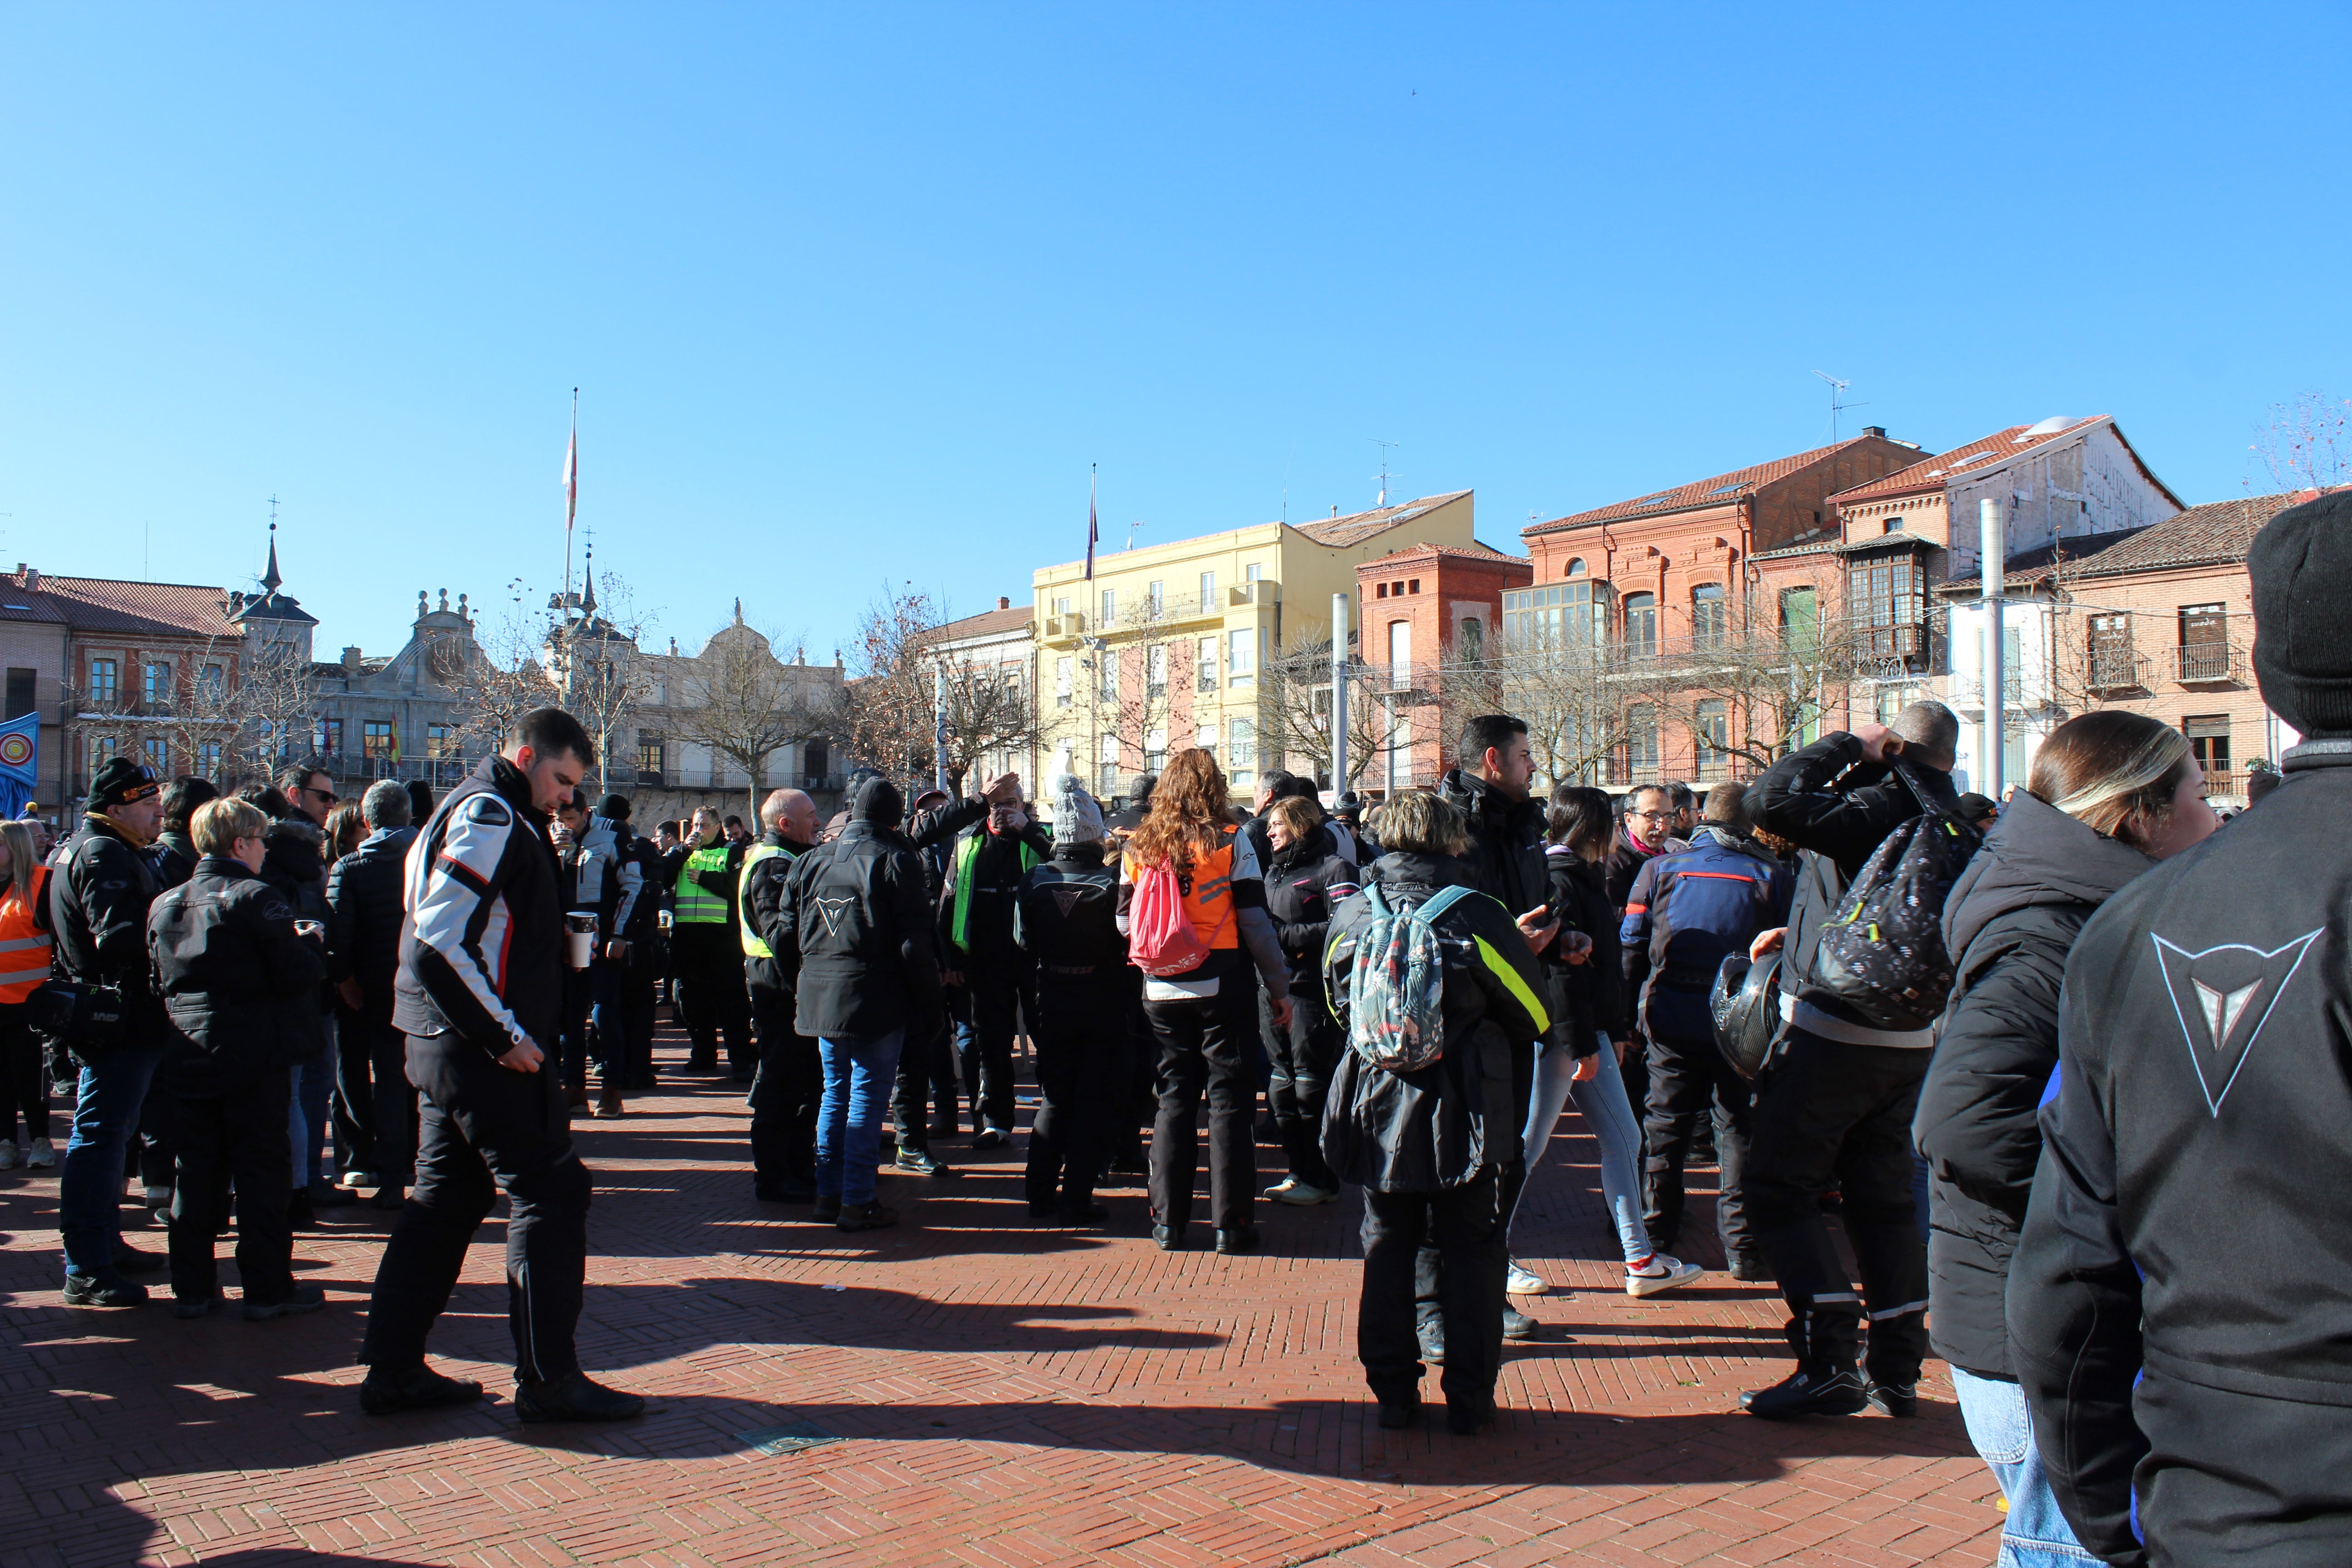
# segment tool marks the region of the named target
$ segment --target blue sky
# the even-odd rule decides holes
[[[562,573],[561,468],[571,388],[581,386],[582,521],[663,632],[693,647],[741,596],[748,619],[829,654],[887,582],[934,589],[961,613],[1026,596],[1031,569],[1081,552],[1089,463],[1099,463],[1106,544],[1370,506],[1384,448],[1406,496],[1475,486],[1483,536],[1821,443],[1830,425],[1822,370],[1851,380],[1844,433],[1868,422],[1934,449],[2050,414],[2113,413],[2159,475],[2192,503],[2270,486],[2246,450],[2271,405],[2314,388],[2348,396],[2345,142],[2335,111],[2352,16],[2344,6],[1393,7],[1375,6],[289,6],[7,7],[0,37],[0,557],[55,571],[250,585],[275,493],[289,585],[324,623],[322,643],[392,650],[424,586],[501,608],[516,578],[542,604]]]

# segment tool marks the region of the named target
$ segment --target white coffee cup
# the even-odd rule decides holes
[[[575,970],[585,970],[591,966],[594,951],[597,921],[593,914],[572,913],[565,916],[566,952],[569,967]]]

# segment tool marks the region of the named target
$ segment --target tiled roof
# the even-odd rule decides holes
[[[1474,540],[1469,546],[1457,546],[1431,543],[1403,546],[1387,555],[1358,564],[1358,572],[1376,571],[1389,563],[1431,556],[1441,556],[1532,566],[1528,557],[1501,551]]]
[[[242,633],[226,620],[227,591],[219,587],[45,575],[41,579],[43,592],[59,601],[58,607],[77,631],[211,636],[242,641]]]
[[[1602,522],[1705,505],[1728,504],[1849,448],[1878,438],[1871,437],[1857,437],[1603,507],[1532,525],[1522,531],[1522,538]]]
[[[2158,524],[2064,540],[2012,556],[2006,563],[2006,583],[2009,587],[2028,588],[2045,581],[2058,569],[2075,578],[2105,578],[2137,573],[2242,563],[2247,557],[2254,534],[2277,513],[2319,493],[2308,490],[2230,500],[2192,508]],[[1946,592],[1975,593],[1974,578],[1942,585]]]
[[[1034,614],[1033,606],[1017,605],[1008,608],[990,610],[947,623],[927,635],[923,640],[952,641],[1007,633],[1023,629],[1031,623]]]
[[[239,623],[250,619],[265,619],[283,622],[319,625],[317,619],[302,609],[294,598],[273,590],[267,595],[249,595],[236,612],[236,618]]]
[[[1317,542],[1330,547],[1349,547],[1471,493],[1468,489],[1414,500],[1390,507],[1296,525],[1297,531]]]
[[[0,579],[0,621],[57,625],[68,623],[68,616],[40,591],[25,588],[12,576]]]
[[[1973,469],[1986,469],[2009,458],[2026,453],[2096,422],[2096,416],[2063,422],[2044,421],[2058,427],[2045,430],[2039,426],[2013,426],[1829,498],[1835,505],[1938,489]]]

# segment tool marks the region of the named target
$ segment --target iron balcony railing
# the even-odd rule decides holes
[[[2188,684],[2222,682],[2242,679],[2240,664],[2234,650],[2223,642],[2180,645],[2177,649],[2178,679]]]

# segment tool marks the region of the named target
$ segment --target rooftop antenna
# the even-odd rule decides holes
[[[1393,476],[1389,472],[1387,451],[1396,448],[1402,443],[1376,438],[1370,438],[1376,445],[1383,448],[1381,456],[1382,467],[1378,477],[1380,488],[1375,510],[1385,509],[1389,505],[1388,497],[1391,480]]]
[[[1827,384],[1830,389],[1831,434],[1832,445],[1837,441],[1838,416],[1845,408],[1866,406],[1867,403],[1845,403],[1841,401],[1843,395],[1851,385],[1851,382],[1830,375],[1826,373],[1816,370],[1812,374]]]
[[[1128,539],[1125,548],[1130,552],[1135,547],[1135,535],[1138,531],[1147,527],[1146,522],[1140,520],[1134,520],[1129,526]]]

